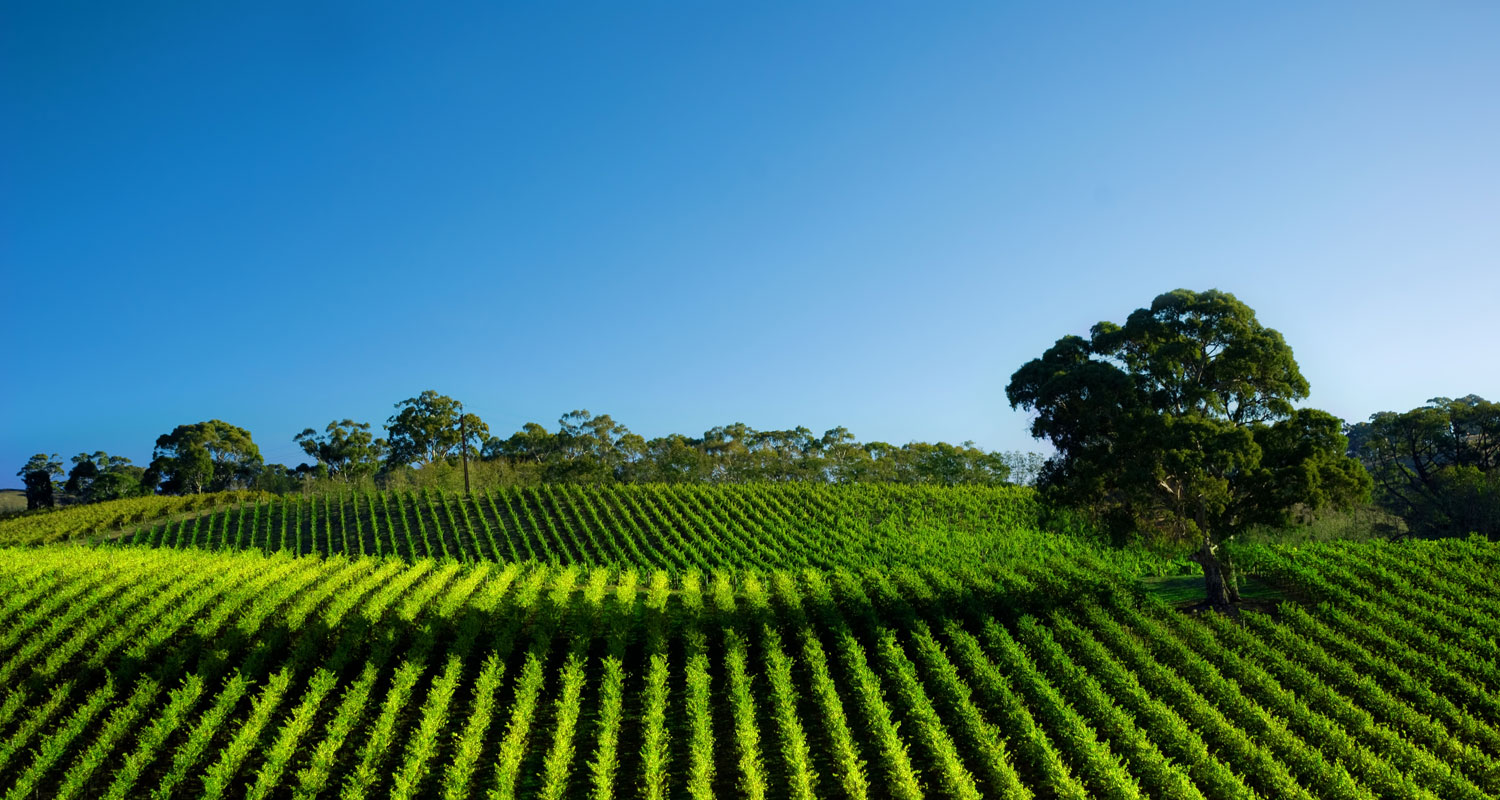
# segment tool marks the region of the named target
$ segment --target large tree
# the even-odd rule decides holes
[[[33,510],[53,507],[55,501],[53,479],[63,474],[62,465],[57,454],[38,453],[32,456],[17,474],[24,479],[28,510]]]
[[[66,492],[91,500],[90,492],[94,481],[101,475],[122,469],[132,463],[128,457],[110,455],[103,451],[96,451],[92,453],[80,453],[71,459],[73,466],[69,473],[65,488]]]
[[[1209,603],[1222,607],[1239,600],[1233,567],[1223,543],[1250,524],[1285,524],[1298,512],[1351,504],[1369,493],[1370,478],[1358,462],[1346,456],[1340,420],[1323,411],[1293,408],[1310,390],[1280,332],[1261,326],[1251,309],[1226,292],[1179,290],[1158,296],[1149,307],[1132,312],[1124,325],[1100,321],[1086,338],[1070,334],[1015,372],[1006,391],[1011,406],[1035,412],[1031,434],[1052,443],[1057,453],[1044,465],[1038,483],[1054,501],[1087,508],[1119,535],[1148,530],[1191,543],[1204,574]]]
[[[145,472],[144,468],[126,463],[114,465],[108,470],[99,474],[88,486],[85,497],[90,502],[97,502],[141,496],[149,491],[143,484]]]
[[[293,438],[307,454],[326,467],[328,473],[345,481],[374,473],[384,459],[387,448],[386,440],[374,437],[370,432],[371,424],[346,420],[329,422],[321,434],[309,427]]]
[[[68,479],[64,487],[65,491],[87,503],[133,496],[140,493],[141,468],[133,466],[130,458],[122,456],[112,456],[102,450],[91,453],[80,453],[72,458],[73,467],[68,474]]]
[[[178,427],[157,439],[152,461],[144,476],[147,487],[158,487],[167,494],[182,494],[245,488],[253,482],[263,462],[260,452],[247,430],[220,420],[212,420]]]
[[[1500,538],[1500,404],[1471,395],[1457,399],[1433,398],[1427,405],[1405,412],[1380,412],[1350,428],[1351,451],[1362,459],[1376,480],[1377,496],[1382,505],[1403,517],[1413,532],[1429,535],[1478,533]]]
[[[462,404],[451,397],[427,389],[416,397],[404,400],[396,404],[397,413],[387,420],[389,456],[390,464],[423,466],[458,455],[461,442],[474,456],[478,454],[477,445],[489,439],[489,428],[475,414],[462,412]]]

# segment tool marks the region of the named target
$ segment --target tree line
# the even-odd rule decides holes
[[[844,426],[817,434],[805,427],[761,431],[742,423],[718,426],[697,437],[674,433],[648,440],[607,415],[577,409],[561,416],[555,431],[532,421],[507,437],[492,436],[489,426],[455,399],[430,389],[398,403],[379,437],[369,422],[333,420],[321,429],[307,428],[293,438],[310,459],[293,467],[265,462],[249,431],[218,419],[183,425],[157,439],[150,464],[144,468],[102,452],[76,455],[64,481],[64,466],[56,454],[35,454],[19,472],[26,481],[29,508],[46,507],[60,494],[72,502],[92,502],[153,493],[182,494],[254,488],[281,493],[362,485],[385,487],[433,483],[449,478],[467,459],[485,485],[556,483],[736,483],[797,481],[837,483],[878,482],[943,485],[994,485],[1031,482],[1043,460],[1037,453],[990,452],[974,444],[861,442]]]
[[[1404,518],[1412,531],[1419,534],[1478,533],[1491,538],[1500,537],[1500,403],[1487,401],[1475,394],[1459,398],[1434,398],[1425,405],[1406,412],[1382,412],[1347,429],[1351,448],[1362,460],[1374,479],[1375,495],[1384,507]]]
[[[1036,483],[1054,506],[1081,509],[1117,538],[1156,534],[1195,544],[1207,574],[1222,571],[1226,580],[1211,579],[1223,599],[1234,600],[1234,579],[1220,544],[1252,525],[1286,525],[1328,508],[1345,508],[1371,499],[1404,519],[1415,535],[1500,535],[1500,405],[1476,396],[1437,399],[1407,412],[1380,412],[1353,426],[1322,410],[1295,407],[1310,391],[1282,335],[1258,323],[1254,311],[1227,292],[1179,290],[1160,295],[1121,324],[1100,321],[1086,336],[1068,335],[1014,373],[1006,392],[1012,407],[1033,411],[1032,434],[1053,444],[1055,455],[987,451],[972,444],[859,442],[847,428],[758,430],[741,423],[716,427],[697,437],[672,434],[647,440],[607,415],[577,409],[561,416],[555,431],[533,422],[504,438],[453,398],[430,390],[399,402],[378,437],[371,424],[342,418],[293,437],[310,459],[294,467],[264,463],[249,431],[217,419],[180,426],[158,438],[148,467],[100,452],[75,456],[65,483],[60,458],[38,453],[23,467],[29,507],[51,506],[55,493],[84,502],[151,493],[179,494],[252,488],[282,493],[369,484],[384,488],[451,483],[459,466],[477,470],[481,485],[572,483],[786,482],[961,484]]]

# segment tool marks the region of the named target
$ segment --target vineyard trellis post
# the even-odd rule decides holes
[[[458,409],[460,425],[460,448],[464,479],[464,491],[466,497],[470,495],[470,482],[467,452],[467,443],[466,426],[463,405],[458,403]]]

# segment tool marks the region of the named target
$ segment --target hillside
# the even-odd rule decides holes
[[[0,520],[0,546],[45,544],[67,540],[82,540],[116,533],[127,527],[178,516],[195,517],[218,507],[264,501],[273,496],[258,492],[223,492],[182,496],[151,496],[66,506],[23,513],[12,518]]]
[[[1480,540],[1246,548],[1239,554],[1246,567],[1300,600],[1268,614],[1183,614],[1142,593],[1135,578],[1149,559],[1028,527],[1017,510],[971,492],[774,489],[600,491],[557,488],[462,500],[430,494],[329,499],[320,514],[306,501],[238,506],[171,523],[201,545],[0,548],[0,788],[7,797],[885,797],[1484,798],[1500,793],[1500,596],[1488,577],[1500,563],[1500,547]],[[264,552],[265,517],[287,510],[298,552],[337,542],[403,542],[381,557]],[[504,529],[553,559],[509,560],[488,501],[530,509],[534,522]],[[456,557],[433,559],[405,544],[374,505],[431,524],[428,546]],[[635,515],[639,539],[569,511],[591,501],[601,523],[656,492],[658,516]],[[661,567],[633,566],[636,551]]]

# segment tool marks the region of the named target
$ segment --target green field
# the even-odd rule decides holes
[[[27,510],[27,501],[24,491],[15,489],[0,490],[0,515],[21,512]]]
[[[34,512],[24,512],[20,515],[0,521],[0,545],[32,545],[113,535],[124,529],[152,521],[197,516],[207,510],[229,505],[239,505],[268,499],[271,495],[259,492],[222,492],[184,496],[152,496],[76,505]]]
[[[236,550],[437,560],[521,562],[684,571],[857,567],[974,560],[1033,560],[1045,554],[1084,547],[1098,556],[1107,552],[1072,538],[1041,533],[1035,493],[1023,488],[954,488],[870,486],[833,487],[796,484],[788,486],[641,486],[581,487],[564,485],[503,489],[466,496],[426,491],[284,497],[268,503],[225,506],[212,513],[143,526],[118,539],[119,543],[180,549]]]
[[[1236,553],[1268,613],[1194,614],[1175,609],[1191,586],[1142,576],[1180,571],[1180,562],[1042,529],[1029,491],[811,487],[548,487],[474,495],[372,494],[239,502],[132,528],[100,545],[0,548],[0,789],[5,797],[180,797],[913,798],[917,797],[1480,798],[1500,795],[1500,546],[1479,540],[1258,545]]]

